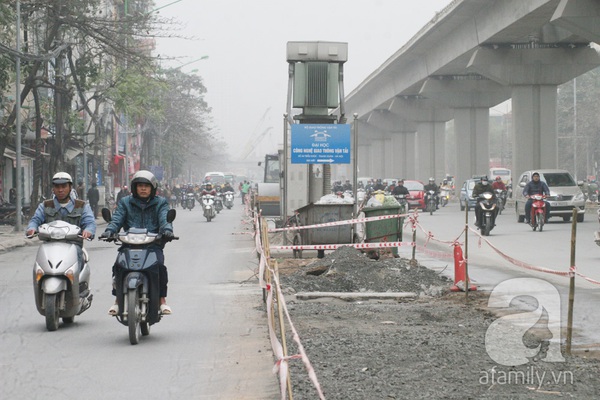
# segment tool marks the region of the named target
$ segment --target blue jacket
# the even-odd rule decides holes
[[[523,196],[527,196],[535,194],[544,194],[548,196],[550,195],[550,191],[549,188],[546,183],[540,180],[536,183],[535,181],[531,180],[526,185],[523,191]]]
[[[128,196],[122,198],[119,202],[110,222],[107,226],[106,231],[113,233],[119,232],[122,227],[125,232],[133,227],[136,228],[144,228],[153,233],[162,233],[165,231],[169,231],[173,232],[172,224],[167,222],[167,213],[169,209],[169,205],[167,200],[160,196],[156,196],[146,202],[138,198],[132,196]]]
[[[47,222],[48,220],[61,219],[74,224],[94,235],[96,230],[96,224],[94,215],[89,204],[84,204],[82,208],[76,209],[75,204],[76,200],[72,195],[69,203],[63,208],[54,195],[53,196],[53,207],[46,207],[45,203],[50,201],[43,202],[39,204],[33,216],[30,221],[26,230],[33,229],[37,230],[39,226]],[[61,217],[47,217],[46,212],[51,209],[61,215]]]

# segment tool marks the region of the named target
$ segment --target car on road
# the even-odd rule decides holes
[[[404,180],[404,186],[409,190],[409,195],[407,198],[407,202],[410,210],[416,208],[423,210],[425,209],[424,192],[424,185],[421,181],[413,180]]]
[[[460,206],[460,210],[464,211],[466,207],[469,210],[474,210],[476,203],[476,199],[472,197],[472,194],[474,187],[480,180],[479,178],[473,179],[466,180],[461,188],[459,199]]]
[[[527,200],[523,195],[523,190],[526,185],[531,179],[533,173],[538,172],[542,181],[546,182],[550,190],[550,196],[546,198],[550,205],[550,213],[549,217],[560,217],[566,222],[570,221],[575,208],[577,211],[577,222],[583,222],[585,211],[585,198],[580,186],[574,179],[568,171],[559,169],[543,169],[538,170],[532,170],[523,172],[520,176],[518,181],[518,186],[513,192],[513,197],[515,201],[515,208],[518,222],[524,222],[525,216],[524,208]]]

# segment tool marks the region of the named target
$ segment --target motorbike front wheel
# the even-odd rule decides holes
[[[139,292],[137,289],[129,289],[127,296],[127,301],[128,309],[127,307],[128,316],[127,314],[129,333],[129,338],[132,345],[138,344],[141,334],[140,319],[141,321],[141,311],[139,305],[140,301]]]
[[[489,236],[492,227],[491,222],[491,217],[489,216],[485,216],[484,223],[483,232],[482,232],[484,236]]]
[[[540,232],[542,231],[544,223],[544,215],[541,213],[537,213],[536,216],[536,224],[538,227]]]
[[[55,294],[45,294],[45,316],[46,326],[48,331],[57,331],[59,324],[59,297]]]

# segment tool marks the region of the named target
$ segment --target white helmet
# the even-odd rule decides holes
[[[131,188],[133,196],[137,198],[137,191],[136,187],[138,183],[145,183],[151,185],[151,199],[156,195],[157,185],[158,187],[158,182],[154,175],[149,171],[145,170],[141,170],[136,172],[133,177],[131,183]]]
[[[52,180],[52,184],[61,184],[68,183],[72,184],[73,183],[71,175],[65,172],[58,172],[53,176]]]

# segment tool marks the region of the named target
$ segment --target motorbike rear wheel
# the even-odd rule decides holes
[[[140,319],[141,321],[141,312],[139,304],[140,300],[139,291],[136,289],[130,289],[127,294],[127,306],[128,304],[127,312],[128,326],[130,343],[133,345],[138,344],[141,334]]]
[[[57,331],[59,324],[59,296],[56,294],[45,294],[45,316],[46,326],[48,331]]]

